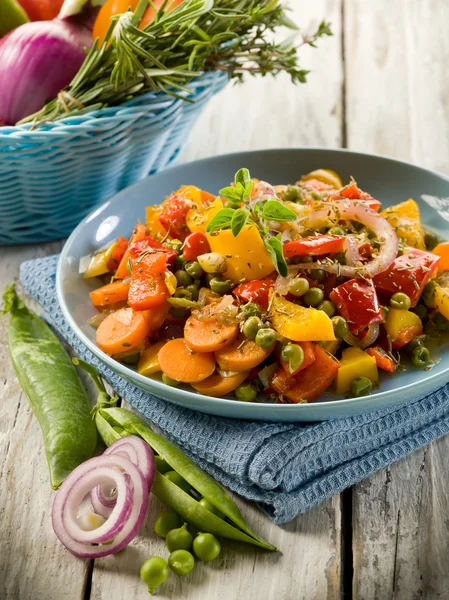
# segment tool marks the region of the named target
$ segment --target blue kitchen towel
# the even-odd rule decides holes
[[[195,412],[169,403],[136,387],[105,366],[80,342],[64,319],[56,295],[55,278],[58,256],[27,261],[21,267],[20,277],[26,292],[41,305],[45,312],[45,317],[54,328],[83,359],[95,366],[105,379],[116,391],[215,478],[245,498],[256,501],[275,523],[284,523],[395,461],[449,432],[449,385],[427,396],[418,398],[410,403],[359,416],[309,425],[251,422],[215,417]]]

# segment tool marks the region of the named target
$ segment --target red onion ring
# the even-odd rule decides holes
[[[360,256],[357,243],[353,235],[347,235],[345,239],[344,246],[344,250],[346,262],[346,266],[355,266],[360,259]]]
[[[367,332],[363,338],[359,338],[355,336],[349,331],[344,337],[344,341],[353,347],[357,347],[362,349],[366,348],[372,344],[376,341],[379,335],[380,328],[379,327],[379,323],[375,323],[368,326]]]
[[[398,241],[395,231],[385,218],[361,203],[345,200],[332,202],[323,209],[311,213],[306,219],[306,224],[313,228],[324,222],[346,220],[358,221],[372,230],[381,244],[381,249],[377,257],[366,263],[355,266],[342,265],[324,260],[313,263],[301,263],[294,265],[303,270],[319,269],[349,278],[370,278],[388,269],[395,259],[398,251]]]

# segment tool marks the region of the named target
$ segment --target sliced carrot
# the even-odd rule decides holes
[[[243,335],[240,335],[228,345],[221,349],[215,352],[215,357],[220,368],[224,371],[232,371],[234,372],[249,371],[261,363],[270,355],[274,348],[274,344],[270,350],[264,350],[257,345],[254,341],[250,340]]]
[[[222,397],[232,392],[245,380],[249,373],[249,371],[242,371],[227,377],[223,377],[219,374],[215,373],[203,381],[191,384],[194,389],[204,395],[215,397]]]
[[[92,304],[97,307],[103,307],[122,302],[127,300],[130,286],[130,281],[127,282],[120,280],[105,285],[89,293]]]
[[[186,344],[183,338],[179,338],[168,341],[161,349],[158,354],[159,365],[163,373],[176,381],[188,383],[197,383],[209,377],[215,371],[215,359],[213,353],[197,353],[191,350]]]
[[[159,331],[159,330],[163,324],[170,309],[170,306],[168,302],[164,302],[164,303],[160,305],[147,310],[143,311],[143,314],[146,319],[148,323],[150,328],[149,335],[151,335]]]
[[[337,374],[340,365],[337,359],[328,353],[320,346],[316,344],[315,353],[315,362],[294,377],[288,375],[283,368],[279,368],[274,375],[272,382],[272,387],[286,398],[292,403],[305,403],[313,401],[328,389],[334,380]]]
[[[142,311],[136,312],[131,308],[123,308],[107,316],[97,329],[96,336],[97,343],[103,351],[110,355],[116,355],[140,346],[148,335],[150,330],[150,325]]]
[[[445,271],[449,270],[449,242],[444,242],[439,244],[432,250],[432,254],[434,254],[441,257],[438,266],[438,272],[441,273]]]
[[[114,277],[118,279],[123,279],[129,275],[127,264],[128,266],[128,259],[130,258],[129,247],[134,243],[140,240],[149,235],[149,231],[147,226],[141,223],[137,224],[135,229],[129,240],[128,248],[124,254],[121,260],[115,275]]]
[[[214,352],[219,350],[230,344],[237,336],[238,332],[238,324],[222,324],[217,318],[219,313],[218,304],[210,304],[202,308],[201,313],[195,312],[186,321],[184,332],[185,341],[192,350],[199,352]]]
[[[292,372],[289,369],[289,364],[286,362],[281,360],[281,364],[288,376],[294,376],[308,367],[315,361],[315,344],[312,342],[302,342],[297,345],[301,346],[304,352],[304,358],[303,362],[299,368]]]
[[[410,326],[403,329],[399,332],[397,336],[392,342],[392,347],[395,349],[401,348],[419,336],[422,335],[423,331],[422,326],[414,325],[415,326]]]
[[[388,372],[395,372],[397,369],[399,363],[392,358],[384,349],[379,346],[373,346],[373,347],[366,349],[365,352],[376,359],[376,363],[378,368]]]
[[[165,280],[164,273],[167,267],[167,257],[165,253],[144,254],[133,262],[128,300],[129,305],[135,310],[147,310],[161,305],[165,303],[169,293]]]

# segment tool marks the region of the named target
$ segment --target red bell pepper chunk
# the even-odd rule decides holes
[[[183,259],[190,261],[194,261],[202,254],[210,252],[210,247],[207,238],[203,233],[199,232],[195,232],[188,235],[185,239],[183,249]]]
[[[395,339],[391,340],[393,349],[397,349],[401,348],[409,343],[419,336],[423,334],[423,328],[419,324],[414,326],[410,326],[405,328],[400,331]]]
[[[380,305],[377,297],[376,290],[372,282],[359,279],[352,279],[334,289],[330,294],[330,298],[337,308],[340,314],[347,320],[352,332],[355,333],[370,325],[384,320]]]
[[[352,200],[360,200],[370,208],[375,211],[378,211],[381,205],[381,202],[373,198],[369,193],[365,192],[360,189],[355,181],[352,181],[351,183],[339,190],[338,195],[332,197],[332,200],[340,200],[345,198]]]
[[[128,298],[128,303],[135,311],[151,309],[164,303],[169,294],[167,287],[165,283],[164,273],[167,268],[167,256],[165,252],[160,253],[158,252],[143,255],[133,261],[131,275],[131,279]]]
[[[397,361],[392,357],[380,346],[374,346],[369,348],[364,351],[368,354],[375,357],[377,367],[387,372],[395,372],[399,365],[398,361]]]
[[[423,289],[430,279],[435,270],[440,257],[430,253],[417,249],[411,249],[401,256],[397,257],[390,267],[385,271],[377,275],[373,278],[374,284],[380,294],[390,297],[397,292],[402,292],[408,295],[411,301],[411,307],[416,306]]]
[[[108,271],[115,271],[118,267],[127,249],[128,245],[128,241],[125,237],[120,236],[114,244],[110,257],[107,264]]]
[[[173,239],[179,239],[183,242],[189,232],[186,223],[186,216],[190,209],[190,205],[188,201],[179,194],[174,193],[163,203],[161,212],[158,217],[160,222],[169,233],[170,237]]]
[[[264,309],[268,309],[269,299],[269,291],[274,285],[276,281],[265,279],[260,280],[255,280],[246,282],[241,284],[234,289],[233,292],[239,299],[245,302],[255,302]]]
[[[289,258],[301,256],[315,256],[333,253],[337,253],[343,250],[345,240],[344,236],[320,235],[308,237],[285,243],[283,246],[284,257]]]
[[[172,264],[177,256],[177,252],[174,250],[165,246],[157,240],[151,236],[147,236],[129,246],[129,255],[134,259],[138,258],[143,252],[158,253],[162,253],[166,254],[168,264]]]

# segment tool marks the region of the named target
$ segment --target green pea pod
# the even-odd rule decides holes
[[[131,434],[137,434],[143,439],[176,471],[197,491],[214,505],[240,529],[245,533],[248,541],[273,552],[276,548],[258,536],[247,525],[238,507],[230,497],[217,483],[170,441],[155,433],[151,429],[143,420],[133,413],[125,409],[113,407],[114,408],[103,408],[98,411],[105,420],[118,425]],[[206,510],[207,515],[213,514]],[[103,440],[108,443],[107,438]]]
[[[18,379],[41,426],[52,487],[56,489],[77,466],[94,455],[97,439],[96,427],[90,413],[89,399],[75,368],[61,343],[45,322],[26,306],[16,293],[14,284],[10,284],[3,294],[5,305],[4,313],[10,313],[8,340],[10,356]]]

